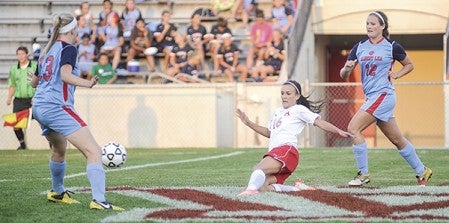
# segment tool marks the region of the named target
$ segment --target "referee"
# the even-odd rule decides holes
[[[9,86],[8,96],[6,102],[7,107],[13,103],[13,113],[21,111],[25,109],[31,108],[33,95],[34,97],[35,89],[30,84],[28,80],[28,73],[36,73],[37,63],[36,61],[30,61],[28,58],[28,50],[25,46],[20,46],[16,51],[18,63],[11,66],[9,72],[8,84]],[[16,149],[21,150],[27,149],[23,130],[19,128],[14,128],[15,134],[20,144],[20,146]]]

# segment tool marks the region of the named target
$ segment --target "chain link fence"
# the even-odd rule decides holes
[[[131,148],[205,147],[229,148],[242,147],[266,147],[268,140],[242,124],[235,115],[235,109],[239,108],[245,111],[250,119],[266,127],[272,112],[281,105],[279,84],[239,84],[192,84],[150,85],[119,85],[97,86],[92,89],[77,88],[75,102],[77,111],[90,128],[100,145],[113,140]],[[396,83],[396,88],[398,101],[395,111],[396,120],[405,137],[418,148],[439,148],[447,146],[446,130],[448,126],[446,85],[444,83],[415,82],[411,83]],[[324,100],[325,104],[320,116],[345,130],[351,118],[363,103],[364,99],[361,85],[357,83],[302,83],[304,95],[310,95],[310,100]],[[351,146],[351,139],[342,138],[335,134],[327,133],[316,127],[307,127],[300,137],[300,144],[305,147],[342,147]],[[49,147],[44,137],[40,136],[40,127],[36,121],[32,121],[26,132],[27,145],[32,149],[42,149]],[[363,132],[370,147],[394,147],[373,124]],[[12,129],[4,126],[0,131],[0,149],[16,149],[18,144]],[[0,89],[0,96],[3,100],[0,110],[0,114],[12,113],[12,106],[6,106],[7,86],[3,85]]]

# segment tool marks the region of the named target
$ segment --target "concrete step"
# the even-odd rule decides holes
[[[0,19],[5,18],[5,19],[34,18],[40,19],[45,18],[49,18],[56,13],[71,13],[79,8],[80,2],[71,0],[67,1],[58,0],[50,1],[37,1],[32,0],[24,1],[2,1],[0,5],[2,12],[0,15]],[[161,14],[164,9],[168,9],[172,11],[172,18],[190,18],[191,15],[196,8],[202,7],[211,8],[210,0],[185,0],[171,1],[174,5],[166,5],[166,1],[148,0],[141,3],[136,3],[136,5],[141,11],[143,18],[160,18]],[[99,13],[103,10],[102,1],[94,0],[96,1],[89,1],[90,5],[90,10],[94,17],[98,19]],[[273,2],[269,0],[259,0],[259,7],[266,12],[264,13],[268,16]],[[119,0],[121,1],[114,1],[113,9],[121,15],[125,7],[124,4],[125,1]],[[226,11],[221,14],[226,16]]]

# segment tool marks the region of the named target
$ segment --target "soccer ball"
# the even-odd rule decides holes
[[[114,168],[119,167],[125,163],[127,154],[126,149],[120,144],[116,142],[110,142],[106,144],[101,148],[102,152],[102,163],[107,167]]]

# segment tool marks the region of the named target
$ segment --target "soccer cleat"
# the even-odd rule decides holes
[[[300,191],[303,190],[317,190],[317,188],[313,186],[309,186],[304,183],[304,181],[299,178],[294,182],[294,187],[298,188]]]
[[[362,174],[360,170],[357,174],[357,176],[355,176],[353,180],[349,181],[348,184],[350,186],[360,186],[362,185],[370,182],[369,175],[370,174]]]
[[[426,167],[425,168],[425,169],[423,173],[419,176],[416,176],[416,177],[418,181],[418,185],[421,186],[426,186],[426,185],[428,181],[431,177],[433,172],[432,171],[430,168]]]
[[[249,189],[245,190],[238,194],[237,196],[240,196],[253,195],[259,194],[259,191],[257,190],[247,190]]]
[[[90,209],[103,210],[108,210],[121,211],[125,210],[123,208],[113,205],[106,201],[103,202],[99,202],[95,200],[92,200],[89,205]]]
[[[75,194],[72,192],[67,190],[58,195],[58,193],[51,190],[51,191],[47,193],[47,200],[51,202],[61,203],[68,204],[79,204],[80,202],[72,198],[71,197],[69,193]]]

